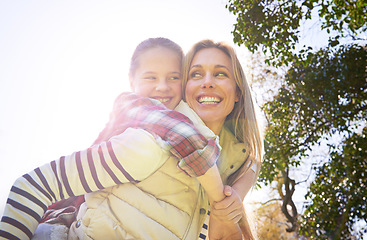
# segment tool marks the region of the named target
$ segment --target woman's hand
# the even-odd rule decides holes
[[[210,240],[242,240],[242,233],[240,228],[238,224],[228,221],[221,221],[217,218],[213,216],[210,216],[209,223],[208,235]]]
[[[219,220],[223,222],[228,221],[234,223],[232,224],[238,223],[241,219],[242,218],[244,209],[243,204],[239,195],[231,186],[226,185],[224,188],[224,193],[226,197],[221,201],[212,203],[214,204],[211,210],[211,215],[212,215]]]

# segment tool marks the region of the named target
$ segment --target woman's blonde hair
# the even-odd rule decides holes
[[[183,71],[183,91],[185,91],[186,85],[189,78],[189,73],[192,61],[196,54],[198,52],[203,49],[212,48],[216,48],[224,52],[230,59],[232,64],[235,83],[236,81],[237,89],[240,94],[240,100],[236,103],[232,112],[227,117],[225,125],[234,135],[238,141],[247,143],[252,157],[252,162],[250,166],[255,163],[257,167],[256,177],[258,176],[262,157],[263,147],[263,141],[254,105],[250,88],[241,65],[233,48],[229,45],[223,42],[215,42],[211,40],[202,40],[194,45],[188,52],[184,58]],[[238,179],[237,175],[236,179]]]

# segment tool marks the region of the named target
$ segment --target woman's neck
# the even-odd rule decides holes
[[[220,132],[223,126],[224,122],[220,123],[216,122],[205,122],[206,126],[213,131],[215,135],[219,135]]]

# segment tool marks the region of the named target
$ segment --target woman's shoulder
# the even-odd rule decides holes
[[[217,137],[214,133],[214,132],[209,129],[202,120],[197,114],[187,103],[182,100],[181,100],[177,107],[174,110],[183,114],[189,118],[192,122],[194,125],[205,138],[217,138]]]
[[[242,142],[238,140],[235,136],[233,132],[228,126],[224,125],[219,135],[219,138],[221,146],[225,144],[229,144],[233,146],[236,146],[236,148],[245,148],[246,150],[250,147],[249,146],[248,142]]]

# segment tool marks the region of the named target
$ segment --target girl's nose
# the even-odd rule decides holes
[[[164,92],[169,90],[169,87],[166,80],[161,80],[157,83],[156,90],[159,91]]]

